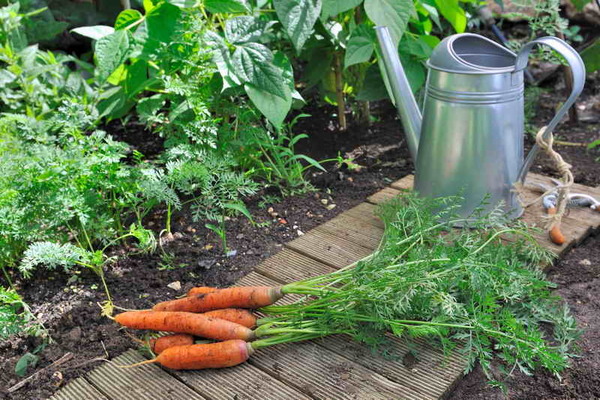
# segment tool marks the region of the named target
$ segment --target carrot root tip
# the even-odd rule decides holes
[[[115,367],[120,368],[132,368],[147,364],[155,363],[158,361],[155,357],[155,359],[147,360],[135,364],[129,365],[118,365]]]

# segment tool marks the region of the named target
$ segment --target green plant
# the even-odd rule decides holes
[[[557,375],[568,366],[573,344],[579,332],[567,306],[550,291],[556,286],[545,280],[539,266],[551,259],[550,254],[538,245],[525,226],[518,223],[509,226],[502,212],[497,210],[485,215],[480,211],[466,218],[455,215],[458,199],[425,199],[409,193],[389,202],[379,209],[379,214],[386,227],[381,244],[374,253],[355,263],[335,272],[286,285],[281,288],[281,292],[308,295],[292,305],[262,307],[261,311],[269,315],[259,321],[255,335],[265,338],[252,343],[254,348],[342,333],[376,348],[385,344],[387,331],[398,337],[418,338],[429,337],[447,349],[455,347],[458,340],[468,362],[466,373],[478,362],[491,380],[491,360],[500,359],[500,370],[509,376],[516,368],[528,374],[540,366]],[[466,225],[471,229],[455,229],[456,224]],[[511,236],[511,242],[502,241],[503,236]]]
[[[72,71],[66,63],[76,63],[81,70],[89,71],[91,66],[70,56],[39,50],[37,45],[28,46],[28,40],[23,23],[33,15],[19,14],[19,3],[0,8],[0,64],[2,68],[0,72],[0,111],[25,114],[30,117],[44,118],[64,103],[76,99],[76,103],[83,105],[92,103],[93,91],[79,71]]]
[[[49,336],[45,328],[32,313],[29,306],[23,300],[19,294],[13,289],[0,286],[0,339],[7,339],[11,336],[16,334],[23,333],[26,335],[41,336]]]

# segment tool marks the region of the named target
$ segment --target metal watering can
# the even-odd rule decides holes
[[[485,201],[484,208],[489,210],[501,204],[511,218],[518,218],[523,211],[513,187],[516,182],[523,182],[539,150],[536,144],[524,160],[524,73],[530,52],[536,44],[549,46],[563,56],[571,67],[573,78],[573,91],[548,125],[545,134],[547,138],[580,94],[585,83],[585,69],[582,59],[574,49],[565,42],[555,37],[543,37],[526,44],[518,54],[482,36],[468,33],[452,35],[444,39],[433,51],[427,63],[428,73],[422,114],[413,95],[398,56],[398,51],[386,27],[376,27],[383,65],[382,73],[387,79],[390,91],[404,127],[410,152],[416,167],[414,188],[420,196],[437,197],[460,195],[464,200],[459,213],[466,218]]]

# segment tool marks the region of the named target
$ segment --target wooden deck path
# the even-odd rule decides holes
[[[336,336],[303,343],[276,346],[257,351],[247,363],[230,369],[176,372],[163,369],[156,365],[146,365],[132,369],[118,369],[116,365],[135,363],[144,359],[142,355],[133,349],[70,383],[53,396],[50,400],[137,400],[146,399],[169,400],[173,399],[238,400],[286,400],[337,399],[384,400],[407,399],[422,400],[443,398],[462,375],[465,363],[458,351],[445,357],[440,351],[419,340],[411,342],[392,337],[395,359],[389,360],[373,354],[363,346],[343,336]],[[279,285],[335,270],[368,255],[375,249],[383,232],[383,223],[373,215],[376,205],[412,187],[413,176],[407,176],[368,198],[365,202],[345,212],[285,245],[284,249],[259,265],[238,283],[242,285]],[[586,209],[573,209],[563,220],[562,230],[568,241],[567,245],[560,247],[551,244],[543,233],[538,236],[539,241],[559,256],[582,240],[600,225],[600,214]],[[533,226],[541,223],[542,208],[539,204],[527,209],[522,219]],[[600,197],[600,190],[575,184],[574,190]],[[529,182],[549,181],[542,176],[529,174]],[[291,302],[295,297],[287,297],[281,301]],[[527,198],[535,198],[537,194],[527,193]]]

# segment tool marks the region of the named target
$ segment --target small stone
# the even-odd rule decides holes
[[[214,245],[210,244],[208,244],[204,246],[203,249],[209,251],[213,249],[214,247]]]
[[[191,226],[187,226],[185,230],[188,232],[191,232],[195,229]]]
[[[300,230],[297,230],[297,235],[299,236],[303,236],[304,234],[305,233]]]
[[[149,227],[151,227],[155,225],[155,222],[153,221],[149,221],[147,225]]]
[[[591,266],[592,264],[590,260],[588,259],[584,259],[578,262],[580,263],[578,264],[586,266]]]
[[[354,182],[354,179],[352,177],[348,177],[347,180],[347,181],[352,182]]]
[[[226,256],[230,258],[235,257],[237,254],[237,250],[233,249],[235,250],[231,250],[226,253]]]
[[[320,200],[323,205],[327,205],[328,204],[328,200],[326,199],[322,199]]]
[[[216,260],[214,259],[202,259],[204,260],[200,260],[197,262],[198,266],[207,269],[209,269],[215,264]]]
[[[50,379],[50,380],[55,387],[60,387],[63,383],[63,374],[59,371],[55,371],[52,375]]]
[[[166,286],[169,288],[176,291],[180,291],[182,286],[180,281],[175,281],[170,283]]]
[[[182,238],[183,238],[183,234],[181,232],[177,232],[173,234],[174,239],[178,240]]]
[[[236,235],[236,239],[242,239],[244,238],[244,234],[241,233]]]
[[[254,251],[252,250],[248,250],[246,253],[246,255],[254,255]]]
[[[330,204],[325,207],[329,210],[330,210],[334,209],[336,206],[336,204]]]

